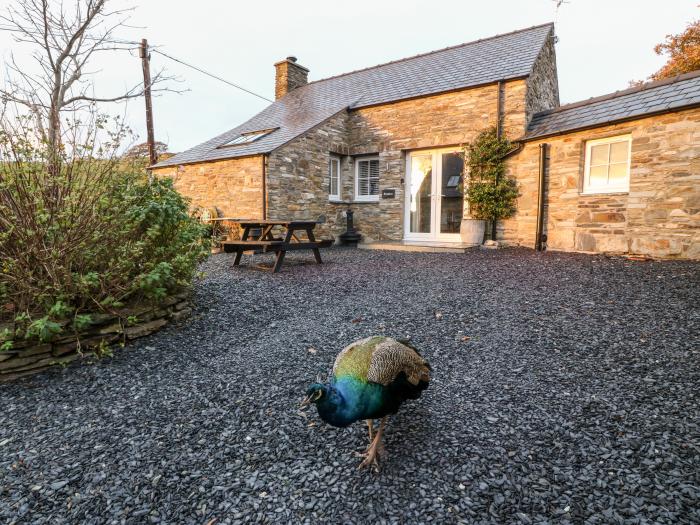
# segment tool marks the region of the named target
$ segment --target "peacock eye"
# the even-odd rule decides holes
[[[313,401],[317,401],[318,400],[322,397],[323,393],[323,391],[321,390],[319,390],[313,394]]]

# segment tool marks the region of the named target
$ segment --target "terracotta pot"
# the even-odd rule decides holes
[[[469,218],[465,218],[461,221],[460,230],[461,241],[466,244],[477,245],[481,245],[483,241],[486,221]]]

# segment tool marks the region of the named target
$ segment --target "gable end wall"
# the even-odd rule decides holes
[[[331,154],[341,157],[341,181],[345,184],[348,179],[347,173],[348,163],[347,112],[343,111],[269,154],[267,170],[267,196],[268,218],[274,220],[298,219],[303,220],[320,220],[324,223],[317,227],[317,236],[329,237],[334,232],[345,231],[340,229],[340,225],[344,224],[344,212],[346,206],[329,203],[328,194],[328,167]]]
[[[526,81],[527,86],[526,103],[526,115],[528,124],[535,113],[558,107],[560,105],[559,98],[558,80],[556,62],[556,56],[553,31],[548,38],[533,66],[531,74]]]

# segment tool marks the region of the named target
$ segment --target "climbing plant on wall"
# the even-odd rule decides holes
[[[504,137],[499,137],[494,127],[481,132],[465,149],[465,191],[471,217],[476,219],[489,220],[494,222],[511,217],[515,214],[518,194],[517,182],[506,175],[505,157],[513,149],[510,141]]]

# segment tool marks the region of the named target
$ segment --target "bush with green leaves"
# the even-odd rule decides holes
[[[74,142],[57,155],[47,151],[29,136],[6,128],[0,131],[0,178],[0,322],[11,326],[0,331],[0,346],[9,349],[11,340],[24,339],[47,341],[65,332],[79,332],[89,327],[95,313],[112,313],[126,304],[141,301],[158,301],[191,284],[199,264],[210,250],[205,228],[188,213],[188,203],[173,187],[170,179],[153,179],[137,164],[107,155],[90,140]],[[121,137],[114,133],[109,147],[115,148]]]
[[[466,183],[465,191],[471,217],[478,219],[495,221],[512,217],[516,211],[516,203],[518,195],[517,184],[515,180],[506,176],[505,157],[512,148],[510,141],[503,137],[498,137],[495,127],[491,128],[480,133],[473,142],[467,145],[465,152]]]

